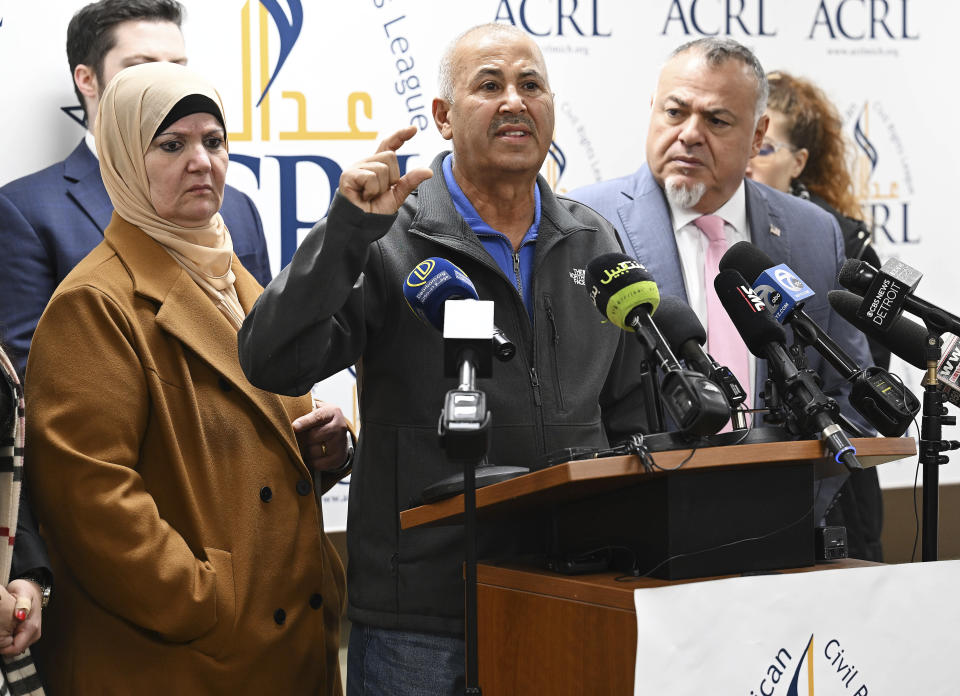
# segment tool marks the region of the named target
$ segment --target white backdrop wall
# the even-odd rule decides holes
[[[948,50],[960,20],[960,4],[922,0],[348,0],[186,0],[185,34],[190,64],[215,82],[226,103],[232,162],[227,181],[253,197],[263,217],[274,274],[285,264],[310,226],[325,213],[342,168],[373,151],[384,136],[410,123],[421,131],[402,151],[408,166],[425,166],[444,145],[430,116],[438,58],[452,37],[472,25],[489,21],[512,22],[534,36],[544,51],[556,100],[555,146],[543,171],[558,192],[635,170],[643,160],[650,101],[660,64],[676,45],[706,35],[730,36],[753,48],[767,70],[782,69],[810,78],[824,88],[844,117],[864,216],[874,221],[881,257],[896,256],[927,273],[919,288],[922,295],[957,311],[944,254],[959,246],[936,208],[950,202],[953,186],[943,171],[960,155],[960,144],[942,118],[958,113],[960,98],[952,83]],[[76,105],[64,50],[68,19],[85,2],[73,0],[0,0],[0,88],[5,96],[0,121],[0,185],[63,158],[81,138],[83,130],[62,108]],[[344,373],[323,386],[322,396],[339,404],[352,420],[358,417],[352,376]],[[912,485],[915,461],[883,466],[880,474],[885,486]],[[331,493],[327,512],[329,528],[342,527],[346,485]],[[911,386],[919,385],[919,372],[897,362],[897,368]],[[960,481],[960,464],[943,468],[942,481]]]

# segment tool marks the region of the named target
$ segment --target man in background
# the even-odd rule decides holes
[[[181,28],[183,9],[177,0],[101,0],[83,7],[72,18],[67,30],[67,55],[76,93],[84,110],[88,132],[67,159],[0,187],[0,246],[6,253],[6,271],[0,275],[0,325],[16,367],[22,376],[34,329],[53,291],[72,268],[103,239],[103,231],[109,222],[113,209],[101,179],[92,131],[101,95],[110,79],[123,68],[144,62],[165,61],[185,64],[187,60]],[[232,238],[234,250],[244,267],[264,286],[271,278],[264,234],[258,212],[247,196],[227,185],[221,212]]]
[[[742,240],[753,242],[777,264],[785,263],[817,293],[806,302],[805,311],[860,365],[872,364],[865,337],[830,309],[826,292],[838,288],[837,275],[845,259],[843,241],[835,218],[814,205],[745,178],[748,162],[761,146],[769,119],[765,114],[768,86],[762,66],[751,51],[732,39],[704,38],[677,47],[661,71],[653,100],[646,149],[646,163],[631,175],[575,190],[568,195],[591,206],[615,225],[627,253],[646,265],[663,295],[679,296],[692,307],[707,330],[707,348],[716,360],[732,369],[749,394],[760,394],[767,372],[748,351],[716,297],[713,282],[718,260],[730,245]],[[809,367],[822,377],[824,393],[836,399],[847,416],[863,425],[863,419],[848,406],[850,385],[812,349],[807,351]],[[815,518],[819,523],[845,476],[819,481]]]

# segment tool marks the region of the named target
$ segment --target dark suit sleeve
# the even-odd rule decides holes
[[[308,233],[290,262],[266,288],[249,312],[238,333],[239,358],[243,371],[252,384],[262,389],[292,396],[305,394],[313,384],[355,363],[363,352],[369,332],[382,321],[382,273],[378,273],[379,261],[370,260],[375,241],[387,233],[397,216],[365,213],[337,192],[328,215]]]
[[[10,578],[15,579],[21,576],[28,571],[43,569],[52,579],[52,573],[45,543],[39,534],[37,523],[33,514],[25,484],[21,490],[17,526]]]
[[[7,346],[9,354],[21,378],[24,374],[29,346],[38,321],[57,284],[49,260],[50,254],[34,228],[24,215],[8,197],[0,192],[0,246],[7,261],[0,275],[0,336]]]
[[[272,277],[264,231],[259,213],[252,201],[247,195],[231,187],[227,187],[221,213],[232,238],[234,250],[244,267],[264,287],[271,281]]]

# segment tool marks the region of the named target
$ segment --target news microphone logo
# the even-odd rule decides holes
[[[418,264],[408,275],[406,283],[409,287],[420,287],[425,284],[430,275],[433,271],[436,265],[436,261],[432,258],[428,258]]]
[[[741,284],[737,286],[737,288],[742,297],[746,300],[754,313],[758,313],[766,310],[767,308],[763,300],[750,286]]]
[[[633,260],[625,260],[620,262],[612,269],[603,269],[605,277],[600,279],[600,283],[606,285],[621,276],[628,273],[633,270],[637,270],[646,271],[645,267],[637,261]]]
[[[895,259],[891,259],[884,263],[874,277],[864,297],[858,316],[871,322],[882,331],[887,331],[894,320],[901,314],[908,295],[915,290],[922,276],[917,270]]]
[[[421,320],[442,331],[443,322],[444,302],[448,299],[478,299],[478,294],[471,280],[459,267],[447,260],[439,257],[430,257],[417,264],[406,277],[403,290],[404,298],[411,309]]]
[[[621,253],[609,253],[596,258],[588,264],[587,272],[590,282],[589,293],[598,310],[610,321],[620,328],[631,332],[636,330],[628,318],[641,306],[645,305],[650,315],[655,312],[660,300],[658,289],[650,274],[643,265]]]
[[[797,305],[815,294],[813,290],[808,286],[785,264],[779,264],[762,272],[754,284],[756,292],[770,308],[778,322],[783,323],[786,317]]]
[[[951,403],[960,407],[960,338],[948,333],[943,335],[943,351],[937,372],[937,387]]]

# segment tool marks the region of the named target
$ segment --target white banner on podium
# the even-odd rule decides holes
[[[638,635],[635,695],[699,696],[704,693],[752,696],[785,696],[954,695],[960,692],[960,664],[958,660],[960,613],[960,561],[934,562],[735,578],[635,591],[635,603],[638,615]]]

